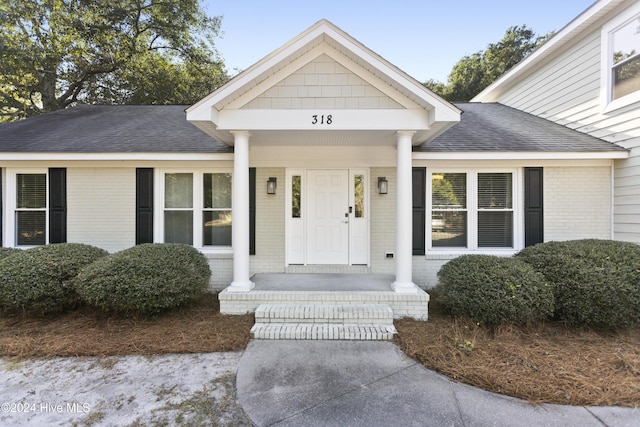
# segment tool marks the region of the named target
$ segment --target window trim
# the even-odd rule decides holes
[[[50,205],[49,188],[49,170],[46,168],[7,168],[6,173],[6,214],[5,219],[6,227],[4,235],[5,240],[2,246],[9,247],[23,248],[26,249],[39,246],[41,245],[17,245],[17,234],[16,213],[18,212],[17,203],[17,176],[21,174],[44,174],[46,177],[45,189],[46,193],[46,205],[44,209],[45,213],[45,245],[49,243],[49,209]]]
[[[640,90],[634,92],[620,98],[613,100],[612,95],[613,90],[612,83],[612,34],[617,30],[631,21],[640,18],[640,3],[637,3],[626,10],[603,26],[601,33],[601,97],[601,103],[604,113],[609,112],[629,105],[640,101]]]
[[[524,248],[524,221],[522,201],[524,189],[521,168],[474,168],[470,169],[438,167],[437,168],[429,167],[427,170],[426,185],[427,214],[426,212],[425,238],[426,256],[433,255],[455,254],[459,255],[468,253],[479,254],[512,255]],[[482,211],[478,207],[478,177],[479,173],[512,173],[513,247],[508,248],[492,247],[478,247],[478,212]],[[432,175],[440,173],[466,173],[467,192],[466,197],[467,202],[465,211],[467,212],[467,247],[433,247],[431,221],[434,210],[432,206]]]
[[[199,168],[195,169],[177,168],[166,168],[166,169],[154,168],[154,193],[158,196],[154,198],[154,242],[160,243],[164,243],[164,224],[165,202],[165,174],[184,173],[192,174],[193,178],[193,199],[192,208],[172,209],[175,210],[189,210],[193,212],[193,236],[192,245],[202,253],[223,254],[229,254],[233,252],[231,245],[225,246],[204,246],[202,228],[204,207],[203,186],[203,175],[209,173],[227,173],[233,175],[233,168]],[[230,211],[233,212],[233,206]]]

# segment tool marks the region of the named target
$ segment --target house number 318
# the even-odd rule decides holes
[[[313,115],[311,124],[313,125],[320,124],[325,124],[329,125],[332,124],[332,115]]]

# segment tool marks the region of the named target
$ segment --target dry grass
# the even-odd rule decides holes
[[[513,396],[537,403],[541,402],[575,405],[640,407],[640,331],[636,329],[613,332],[574,329],[558,323],[547,323],[521,327],[509,325],[494,327],[480,326],[467,319],[452,317],[442,313],[437,306],[430,309],[430,319],[426,323],[407,319],[395,322],[399,333],[398,344],[404,352],[424,365],[453,379],[494,392]]]
[[[228,316],[220,315],[217,294],[207,294],[204,298],[190,305],[171,312],[164,316],[153,319],[120,319],[110,317],[93,310],[85,309],[51,319],[0,318],[0,356],[25,357],[138,355],[170,353],[220,352],[244,349],[249,341],[249,331],[254,322],[254,315]]]
[[[397,342],[403,351],[426,366],[454,379],[492,391],[522,398],[530,401],[577,405],[619,406],[640,407],[640,331],[636,329],[610,333],[588,330],[575,330],[556,323],[539,324],[527,327],[504,326],[492,328],[479,326],[466,319],[455,319],[441,312],[437,304],[431,303],[429,322],[420,322],[407,319],[395,322],[400,335]],[[249,340],[249,331],[254,321],[254,315],[226,316],[220,314],[216,295],[208,295],[198,302],[155,319],[117,319],[87,309],[50,319],[0,318],[0,357],[104,356],[118,355],[233,351],[245,348]]]

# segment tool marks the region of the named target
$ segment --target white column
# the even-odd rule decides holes
[[[226,291],[231,292],[248,292],[254,287],[254,283],[250,281],[249,254],[250,250],[249,245],[250,226],[249,213],[249,142],[250,134],[246,131],[234,131],[234,168],[232,180],[232,237],[233,259],[233,281]]]
[[[412,282],[412,212],[413,208],[412,199],[412,143],[413,131],[398,131],[397,136],[397,170],[396,185],[397,189],[396,224],[396,279],[392,286],[396,293],[418,293],[418,287]]]

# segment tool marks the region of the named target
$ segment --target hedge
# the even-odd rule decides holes
[[[466,315],[476,322],[489,324],[510,323],[521,324],[549,318],[553,311],[553,292],[543,275],[535,271],[529,264],[517,259],[486,255],[464,255],[450,261],[438,271],[439,283],[434,290],[442,304],[454,315]]]
[[[205,257],[197,250],[190,246],[182,244],[142,244],[110,255],[83,269],[74,281],[75,289],[84,302],[98,307],[106,311],[126,315],[153,315],[181,305],[200,295],[206,290],[211,273]]]

